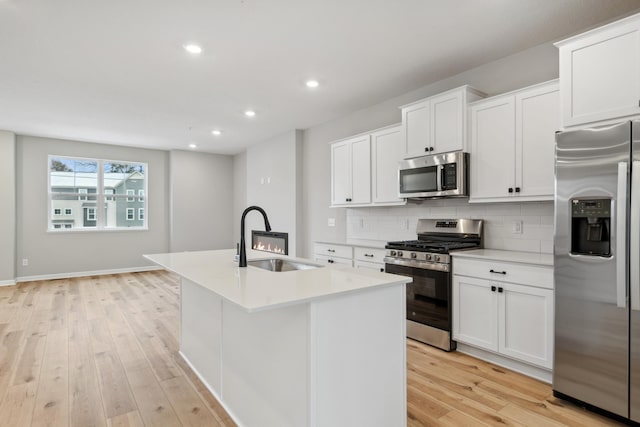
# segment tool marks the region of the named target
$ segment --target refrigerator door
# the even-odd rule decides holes
[[[632,168],[631,197],[630,234],[630,303],[631,307],[630,322],[630,344],[631,348],[630,357],[630,419],[640,423],[640,121],[633,121],[632,126],[632,157],[633,161]]]
[[[629,354],[627,292],[627,234],[630,145],[630,123],[625,123],[604,128],[561,132],[556,135],[556,181],[554,250],[555,302],[555,343],[553,385],[555,391],[621,416],[628,417],[628,358]],[[580,213],[591,210],[603,218],[589,218]]]

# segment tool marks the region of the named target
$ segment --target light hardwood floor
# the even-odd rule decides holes
[[[231,419],[178,355],[178,322],[179,282],[177,277],[164,271],[149,272],[23,283],[12,287],[0,287],[0,426],[235,426]],[[445,353],[409,339],[407,347],[408,381],[408,426],[449,426],[499,425],[550,426],[596,426],[617,424],[552,397],[549,385],[459,353]]]

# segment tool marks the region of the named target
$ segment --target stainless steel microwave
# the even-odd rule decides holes
[[[469,154],[461,151],[424,156],[399,162],[399,197],[404,198],[468,197],[468,172]]]

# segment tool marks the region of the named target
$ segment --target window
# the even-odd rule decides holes
[[[145,229],[147,225],[146,218],[147,164],[140,163],[94,159],[49,156],[49,230],[71,229],[82,230]],[[64,221],[56,215],[66,215]],[[75,209],[77,215],[71,215]]]

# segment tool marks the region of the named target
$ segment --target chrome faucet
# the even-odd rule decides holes
[[[239,267],[246,267],[247,265],[246,253],[245,244],[245,217],[247,213],[253,210],[256,210],[261,213],[264,219],[266,231],[271,231],[271,227],[269,222],[267,216],[266,212],[261,208],[257,206],[251,206],[246,208],[242,214],[241,221],[241,227],[240,248],[239,263]]]

